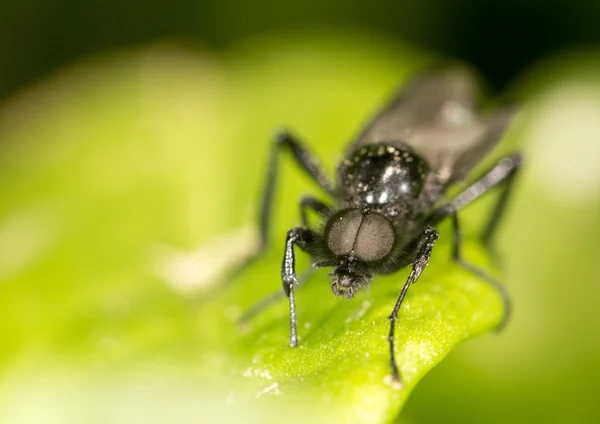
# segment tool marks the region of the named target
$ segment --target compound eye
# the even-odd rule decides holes
[[[326,244],[330,251],[336,255],[342,256],[350,254],[353,250],[363,217],[362,213],[358,210],[343,210],[332,217],[325,232],[326,236]]]
[[[354,252],[357,258],[365,262],[375,262],[381,260],[391,252],[394,246],[396,238],[394,228],[390,221],[382,215],[375,213],[364,216],[359,228],[354,247]]]
[[[354,254],[357,259],[367,263],[379,261],[388,255],[394,247],[396,239],[395,231],[391,222],[381,214],[373,213],[365,215],[358,209],[348,209],[338,213],[331,218],[325,232],[327,246],[332,253],[339,256]]]

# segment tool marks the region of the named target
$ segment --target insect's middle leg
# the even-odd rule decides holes
[[[503,318],[496,328],[500,331],[506,324],[511,314],[511,304],[509,295],[504,285],[480,268],[473,265],[463,259],[461,249],[462,237],[458,215],[458,211],[495,187],[503,184],[503,190],[488,222],[484,230],[482,238],[485,244],[490,244],[492,238],[505,211],[515,176],[520,168],[522,161],[521,155],[517,153],[503,159],[448,204],[441,207],[433,213],[430,222],[434,224],[447,217],[451,217],[453,232],[453,246],[452,257],[460,266],[483,279],[495,288],[502,298],[505,311]]]
[[[488,222],[482,234],[482,238],[485,244],[490,244],[497,228],[505,212],[509,197],[512,192],[513,183],[522,163],[522,156],[518,152],[503,159],[467,188],[448,204],[442,206],[433,213],[429,221],[433,225],[450,216],[482,196],[494,188],[501,186],[503,190]]]
[[[489,247],[492,247],[493,238],[496,232],[500,222],[505,213],[508,202],[514,186],[514,182],[522,164],[522,158],[520,154],[514,154],[508,158],[508,164],[505,169],[506,176],[503,180],[503,188],[497,203],[494,208],[491,216],[482,234],[482,240],[485,245]]]

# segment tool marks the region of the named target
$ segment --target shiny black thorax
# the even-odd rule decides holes
[[[359,207],[367,205],[380,212],[388,214],[392,217],[401,214],[411,213],[410,206],[420,195],[425,185],[425,181],[431,170],[425,161],[413,153],[408,146],[398,147],[383,143],[361,146],[350,152],[338,167],[336,193],[344,207]],[[389,208],[396,204],[399,208]]]
[[[396,244],[400,248],[422,233],[426,218],[440,194],[435,185],[430,183],[434,176],[426,161],[411,151],[410,147],[383,143],[360,146],[350,151],[347,156],[339,165],[337,171],[337,184],[335,192],[340,208],[357,208],[371,212],[379,213],[391,221],[397,235]]]

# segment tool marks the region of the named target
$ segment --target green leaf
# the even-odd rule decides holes
[[[429,57],[408,47],[365,38],[326,39],[322,36],[281,42],[268,39],[241,47],[221,60],[169,46],[157,46],[141,52],[99,58],[65,71],[6,104],[0,114],[2,202],[0,209],[0,330],[3,335],[0,364],[5,383],[0,399],[0,418],[10,421],[45,418],[61,422],[118,422],[141,416],[160,422],[179,419],[260,422],[274,420],[332,422],[385,422],[394,420],[415,384],[458,343],[492,329],[502,317],[502,304],[492,288],[455,266],[449,259],[450,232],[444,225],[430,265],[408,293],[396,331],[396,353],[405,384],[401,391],[386,383],[389,367],[387,338],[388,316],[409,270],[375,279],[372,288],[348,300],[333,297],[326,274],[319,271],[297,294],[300,347],[288,348],[288,303],[282,299],[257,316],[246,329],[238,326],[235,319],[267,294],[280,289],[281,242],[287,228],[297,223],[297,200],[302,193],[314,189],[302,175],[285,165],[279,190],[272,242],[267,254],[216,296],[201,295],[220,275],[240,262],[252,247],[252,231],[240,230],[251,225],[264,172],[269,136],[274,128],[283,124],[305,139],[331,169],[340,158],[345,144],[388,94]],[[467,241],[464,252],[473,262],[490,265],[478,244]]]

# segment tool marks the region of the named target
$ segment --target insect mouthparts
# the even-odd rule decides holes
[[[343,296],[349,299],[353,297],[359,287],[360,288],[366,281],[366,277],[346,269],[341,270],[337,269],[331,273],[331,284],[332,292],[337,296]]]

